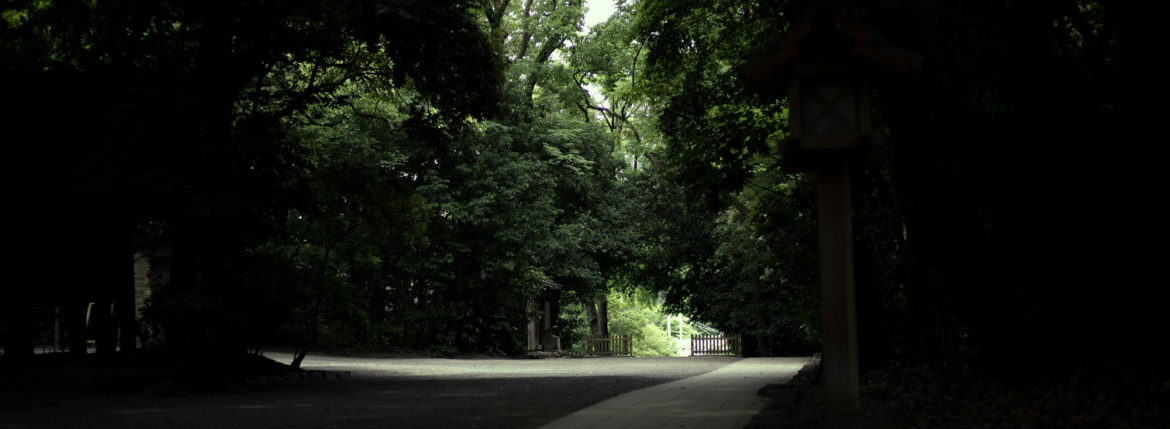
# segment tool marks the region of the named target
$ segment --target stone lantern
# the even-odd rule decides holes
[[[918,56],[889,46],[881,36],[855,19],[839,12],[823,1],[814,5],[806,17],[792,24],[770,51],[744,68],[744,74],[764,93],[788,98],[790,136],[779,143],[782,168],[791,171],[815,172],[817,177],[817,202],[823,324],[823,370],[830,427],[858,427],[859,403],[853,252],[851,176],[853,169],[880,158],[882,140],[873,135],[870,101],[871,80],[883,74],[906,72],[919,62]]]

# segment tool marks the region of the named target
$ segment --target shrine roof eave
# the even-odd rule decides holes
[[[921,56],[897,47],[891,46],[884,37],[855,18],[835,11],[827,11],[808,16],[795,22],[768,50],[742,68],[743,75],[764,93],[783,93],[784,83],[794,75],[793,66],[801,52],[799,48],[801,42],[816,30],[830,29],[840,33],[847,37],[851,43],[850,49],[853,54],[889,72],[903,73],[920,67],[922,60]]]

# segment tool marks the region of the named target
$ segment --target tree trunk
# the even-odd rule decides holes
[[[54,331],[53,352],[59,352],[64,349],[63,338],[64,338],[63,334],[62,321],[64,312],[61,306],[56,306],[54,309]]]
[[[129,255],[119,277],[123,277],[116,284],[114,292],[116,320],[118,335],[118,347],[121,351],[126,352],[136,349],[138,336],[137,313],[137,308],[135,304],[135,277],[133,255],[133,244],[130,228],[126,225],[125,246]]]
[[[601,337],[609,337],[610,335],[608,329],[608,301],[606,296],[602,295],[597,301],[597,323],[599,332]]]
[[[601,336],[598,327],[598,320],[596,308],[593,300],[587,299],[583,299],[582,304],[585,310],[587,323],[589,327],[590,336],[595,337]]]
[[[72,298],[65,308],[65,339],[70,355],[74,357],[83,356],[87,354],[87,337],[86,314],[88,303]]]
[[[92,314],[92,322],[95,344],[95,352],[99,355],[106,357],[113,355],[116,350],[117,328],[114,317],[113,310],[113,304],[110,300],[103,298],[94,303]]]
[[[294,350],[294,358],[290,364],[290,368],[294,370],[299,370],[302,362],[307,355],[309,351],[309,347],[302,348],[298,348]]]

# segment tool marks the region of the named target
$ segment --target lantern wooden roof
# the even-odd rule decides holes
[[[876,67],[900,74],[921,64],[921,56],[889,45],[884,37],[855,18],[836,11],[826,6],[821,6],[805,17],[793,23],[789,30],[774,43],[773,48],[745,66],[743,72],[761,91],[771,94],[783,94],[784,82],[801,73],[797,68],[797,64],[823,52],[811,52],[827,49],[851,53],[857,59],[867,60],[867,68]]]

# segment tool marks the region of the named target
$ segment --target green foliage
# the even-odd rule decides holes
[[[1127,207],[1122,187],[1076,185],[1135,179],[1118,157],[1095,149],[1120,122],[1120,37],[1114,2],[1061,1],[1041,3],[1008,1],[963,4],[923,1],[835,4],[884,34],[891,44],[924,55],[923,68],[874,80],[877,127],[893,148],[884,166],[855,177],[855,220],[859,326],[864,360],[875,364],[894,357],[922,358],[970,348],[1006,355],[1027,349],[1041,362],[1055,349],[1074,353],[1080,332],[1119,339],[1105,331],[1117,321],[1143,319],[1117,300],[1101,299],[1090,284],[1116,284],[1108,267],[1127,258],[1113,252],[1104,263],[1087,256],[1099,249],[1123,249],[1119,235],[1101,231],[1082,236],[1083,226],[1124,223],[1112,208]],[[656,121],[664,138],[663,168],[698,204],[688,207],[691,217],[678,217],[669,231],[688,225],[702,232],[660,240],[648,248],[673,264],[648,265],[655,287],[667,290],[667,305],[699,315],[723,315],[719,328],[755,326],[755,332],[768,332],[773,346],[815,345],[817,311],[810,183],[777,169],[769,139],[784,136],[784,103],[762,98],[740,79],[738,67],[763,51],[800,13],[804,3],[781,1],[712,1],[647,0],[634,3],[634,34],[646,51],[643,91],[663,103]],[[1082,204],[1085,194],[1102,196],[1089,208]],[[753,302],[769,302],[771,307],[752,311]]]
[[[584,351],[582,340],[589,336],[589,328],[584,309],[579,298],[575,292],[568,292],[561,295],[560,310],[556,324],[557,334],[561,341],[563,347],[568,347],[570,352],[575,356],[581,356]]]
[[[404,174],[407,151],[394,150],[407,136],[391,131],[411,129],[413,149],[444,143],[441,139],[417,138],[421,134],[458,136],[470,119],[494,113],[503,71],[471,14],[470,2],[243,2],[212,6],[194,3],[45,1],[6,3],[0,25],[3,81],[28,84],[5,94],[9,101],[31,107],[26,113],[4,120],[22,124],[14,140],[25,142],[81,139],[99,144],[105,134],[130,143],[133,160],[122,173],[119,217],[135,221],[141,247],[172,248],[170,284],[161,285],[152,313],[170,347],[199,355],[230,353],[270,341],[278,329],[305,343],[351,340],[372,315],[368,293],[376,279],[365,274],[387,259],[382,251],[388,241],[409,246],[421,243],[425,206]],[[77,114],[46,116],[43,111],[67,98]],[[61,127],[79,117],[85,125]]]
[[[690,2],[679,0],[624,1],[610,20],[583,32],[581,1],[245,1],[213,6],[180,2],[46,2],[9,2],[0,8],[0,79],[10,83],[5,100],[21,108],[4,118],[15,148],[60,141],[102,142],[106,135],[133,146],[118,186],[119,217],[134,223],[136,245],[170,257],[171,281],[157,290],[149,314],[158,333],[177,350],[239,350],[279,340],[299,347],[408,346],[446,355],[469,351],[508,353],[521,351],[529,301],[554,284],[563,291],[558,331],[568,344],[588,333],[581,298],[609,297],[611,334],[634,336],[637,355],[671,354],[662,311],[683,313],[744,336],[750,353],[803,354],[818,348],[819,320],[812,178],[784,171],[774,145],[786,135],[787,102],[760,96],[739,78],[739,68],[788,27],[802,3],[776,0]],[[927,66],[911,75],[876,81],[877,124],[895,148],[880,169],[855,175],[858,300],[862,349],[878,358],[915,357],[977,345],[989,350],[1016,350],[1032,339],[1071,345],[1074,331],[1108,338],[1110,323],[1073,317],[1121,299],[1098,300],[1084,284],[1123,284],[1107,268],[1127,263],[1121,235],[1083,225],[1129,225],[1117,213],[1133,212],[1130,194],[1114,191],[1134,175],[1116,174],[1123,161],[1099,150],[1120,126],[1120,46],[1116,4],[1096,1],[954,3],[915,1],[841,4],[899,45],[924,55]],[[54,115],[62,100],[69,100],[70,114]],[[1103,201],[1084,205],[1084,194]]]
[[[800,177],[784,177],[774,169],[760,166],[761,173],[749,187],[737,194],[735,206],[714,213],[688,207],[682,203],[686,194],[680,186],[652,177],[641,177],[641,187],[654,190],[643,197],[647,215],[639,225],[640,246],[637,259],[645,262],[633,274],[632,281],[663,292],[667,309],[710,322],[722,331],[743,334],[750,354],[793,354],[809,352],[819,340],[819,304],[816,277],[815,233],[811,203],[811,182]]]
[[[505,105],[528,113],[519,117],[469,122],[463,133],[435,132],[435,126],[417,122],[416,93],[376,81],[357,80],[337,87],[333,104],[321,105],[309,115],[298,116],[296,133],[312,151],[307,205],[290,220],[298,224],[289,231],[304,231],[286,246],[303,255],[326,249],[339,264],[327,270],[355,290],[350,295],[356,305],[334,300],[325,306],[357,307],[366,322],[349,325],[348,344],[394,345],[424,348],[444,355],[460,351],[519,352],[527,315],[524,309],[537,292],[555,282],[586,293],[604,287],[604,275],[597,258],[612,247],[594,213],[602,211],[614,166],[603,129],[526,106],[522,99]],[[508,69],[541,67],[540,61],[529,61]],[[319,72],[302,66],[298,76],[303,79]],[[324,319],[335,326],[347,320],[334,314]],[[316,338],[312,335],[289,335],[293,338]]]
[[[664,329],[666,316],[658,305],[648,305],[619,293],[612,293],[608,295],[610,332],[611,336],[632,336],[634,355],[642,357],[655,356],[674,356],[678,353],[676,347],[671,343],[669,334]]]
[[[637,338],[633,345],[634,356],[651,357],[655,356],[664,357],[677,356],[677,345],[673,344],[671,336],[661,327],[651,324],[647,324],[642,326],[635,336]]]

